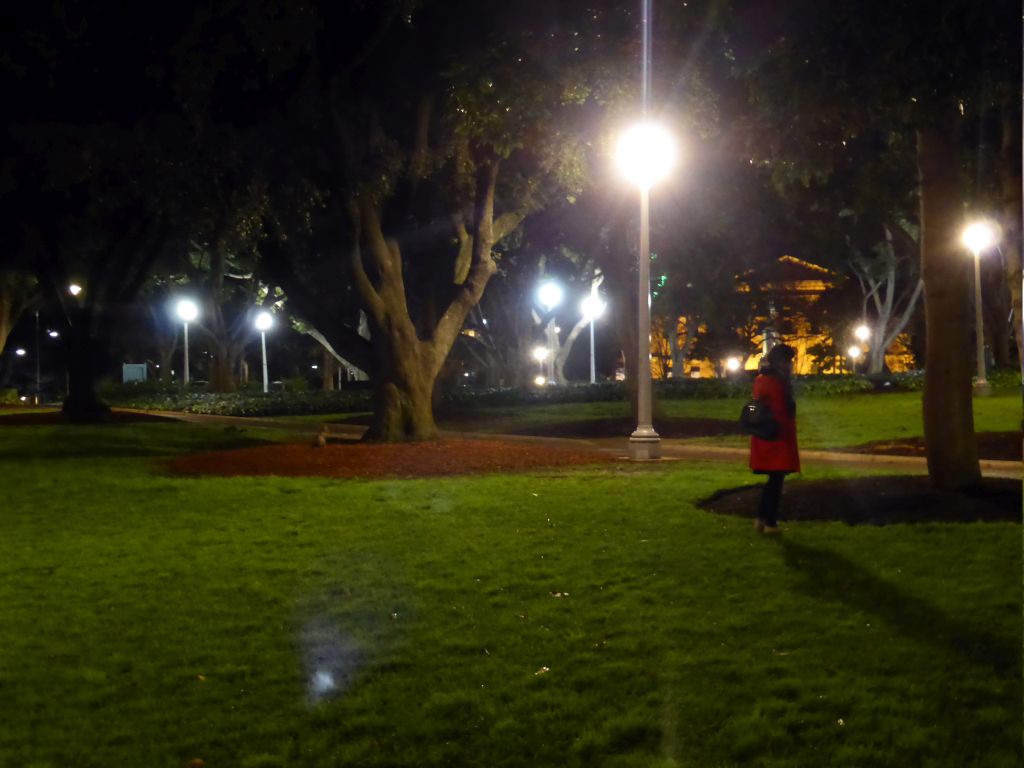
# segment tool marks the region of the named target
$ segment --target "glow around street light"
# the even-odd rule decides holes
[[[48,330],[47,335],[51,338],[55,339],[59,337],[59,332],[55,330]]]
[[[83,291],[82,286],[76,283],[71,283],[68,287],[68,292],[73,296],[77,296]]]
[[[25,349],[23,348],[17,348],[15,351],[16,356],[20,357],[24,357],[27,353]]]
[[[962,236],[962,242],[973,254],[977,255],[991,247],[996,242],[997,236],[994,226],[987,222],[974,222],[966,227]]]
[[[733,372],[739,370],[740,366],[740,362],[739,358],[735,357],[729,357],[726,362],[726,367],[728,371]]]
[[[254,323],[256,329],[262,332],[269,330],[273,324],[273,316],[268,312],[264,311],[257,314]]]
[[[534,378],[534,384],[537,386],[543,386],[546,384],[546,380],[544,376],[539,375]]]
[[[854,345],[849,348],[847,352],[848,357],[852,360],[856,360],[860,358],[862,354],[862,349],[858,346]]]
[[[186,322],[190,322],[196,319],[198,315],[198,307],[192,300],[184,299],[177,303],[176,310],[179,318]]]
[[[538,289],[537,296],[540,303],[549,311],[561,303],[563,296],[563,291],[561,287],[557,282],[549,281],[542,284]]]
[[[867,341],[870,337],[871,333],[869,328],[866,324],[861,324],[855,328],[854,333],[855,338],[862,342]]]
[[[641,189],[647,189],[667,177],[676,161],[677,149],[673,138],[665,128],[654,123],[645,122],[636,125],[627,130],[619,139],[616,154],[616,161],[622,173],[633,183]]]
[[[605,302],[595,295],[588,295],[581,303],[581,312],[585,320],[590,321],[601,317],[607,306]]]
[[[532,355],[537,362],[542,362],[547,359],[549,352],[548,347],[538,346],[532,350]]]

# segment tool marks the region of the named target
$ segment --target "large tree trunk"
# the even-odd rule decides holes
[[[214,350],[209,368],[209,376],[208,389],[213,392],[222,393],[232,393],[238,390],[238,378],[237,373],[243,350],[236,345],[229,343],[225,343],[219,336],[214,343]]]
[[[91,312],[87,310],[80,310],[69,313],[71,322],[63,334],[67,359],[68,391],[62,406],[63,415],[70,421],[84,423],[100,421],[109,415],[111,409],[98,398],[96,391],[97,380],[104,370],[110,343],[98,330]]]
[[[926,352],[923,412],[928,471],[933,486],[943,489],[962,489],[977,485],[981,478],[974,428],[972,405],[972,359],[970,353],[971,308],[966,277],[968,263],[959,244],[959,231],[963,220],[958,182],[956,127],[947,122],[918,129],[917,140],[921,211],[921,250],[926,319]]]
[[[494,220],[493,209],[499,162],[495,160],[479,166],[471,229],[467,229],[460,217],[456,217],[459,255],[455,272],[456,294],[440,314],[435,325],[420,339],[409,312],[404,279],[403,262],[397,240],[386,238],[382,226],[379,205],[367,196],[349,201],[348,210],[352,232],[351,266],[356,289],[368,320],[376,364],[372,377],[375,390],[375,407],[371,424],[363,440],[388,442],[433,440],[438,436],[431,401],[436,380],[469,312],[478,302],[496,267],[491,250],[494,243],[516,228],[525,216],[525,212],[507,213]]]
[[[1001,119],[1000,175],[1002,202],[1001,224],[1002,228],[1002,250],[1013,313],[1013,329],[1019,364],[1024,372],[1024,314],[1022,304],[1024,273],[1022,269],[1024,258],[1022,251],[1022,197],[1021,130],[1018,97],[1007,96],[1003,104]]]

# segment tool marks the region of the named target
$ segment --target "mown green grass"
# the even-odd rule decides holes
[[[861,395],[805,397],[798,400],[798,437],[802,447],[816,449],[847,447],[880,440],[923,436],[921,392],[906,392],[877,395]],[[627,403],[586,403],[480,409],[472,418],[459,417],[459,428],[498,433],[510,430],[524,431],[529,428],[573,421],[628,416],[630,411]],[[1015,390],[998,392],[990,396],[973,400],[975,427],[978,432],[1020,430],[1022,403],[1020,393]],[[745,399],[662,400],[657,403],[654,424],[657,429],[659,416],[677,418],[702,418],[736,420]],[[693,438],[694,442],[744,445],[748,439],[741,436]]]
[[[851,527],[835,524],[793,524],[781,542],[757,538],[746,520],[718,517],[695,509],[694,500],[751,478],[742,468],[683,463],[422,480],[181,479],[163,473],[158,457],[245,441],[235,432],[181,425],[145,424],[98,428],[0,428],[3,550],[0,566],[0,766],[179,766],[198,756],[209,766],[935,766],[1009,766],[1021,764],[1021,554],[1019,525]],[[308,683],[333,677],[331,695],[317,696]]]

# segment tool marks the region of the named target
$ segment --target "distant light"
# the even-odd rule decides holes
[[[726,366],[727,370],[734,372],[740,368],[740,362],[739,358],[735,357],[729,357],[726,362]]]
[[[23,348],[18,348],[15,350],[15,354],[20,357],[24,357],[27,353],[25,349]]]
[[[469,372],[465,372],[464,371],[463,376],[468,378],[470,375],[470,373]]]
[[[860,347],[855,345],[850,347],[847,352],[848,355],[851,360],[856,360],[860,358],[862,354],[862,351]]]
[[[310,366],[312,370],[318,370],[318,365],[316,364],[314,364]]]
[[[47,333],[50,338],[54,338],[55,339],[59,337],[59,332],[55,330],[49,330]]]
[[[561,303],[563,296],[563,291],[561,287],[557,282],[549,281],[542,284],[538,289],[537,296],[540,303],[549,311]]]
[[[78,296],[82,292],[82,288],[79,284],[73,283],[68,286],[69,293],[73,296]]]
[[[269,330],[273,324],[273,317],[269,312],[263,311],[256,315],[254,322],[256,329],[262,332]]]
[[[545,376],[538,375],[534,380],[534,384],[537,386],[544,386],[546,382]]]
[[[987,222],[975,222],[965,228],[962,237],[962,243],[976,255],[977,255],[991,247],[996,242],[996,232],[994,227]]]
[[[669,132],[663,127],[653,123],[641,123],[630,128],[619,139],[616,154],[616,160],[621,172],[633,183],[641,189],[647,189],[667,177],[675,162],[677,154],[676,146]]]
[[[539,346],[532,349],[532,355],[537,362],[542,362],[548,357],[549,351],[546,347]]]
[[[870,338],[871,332],[867,325],[861,324],[854,330],[854,334],[857,339],[863,342],[868,340]]]
[[[156,369],[161,367],[160,364],[155,364]]]
[[[581,303],[581,312],[585,321],[590,321],[599,318],[603,313],[607,306],[605,302],[595,295],[592,294],[583,299]]]
[[[27,396],[20,396],[19,400],[23,402],[27,401]]]
[[[198,307],[192,300],[184,299],[178,302],[176,309],[179,318],[186,322],[189,322],[196,319],[198,315]]]
[[[482,324],[485,325],[489,324],[488,323],[488,320],[485,318],[482,319]]]

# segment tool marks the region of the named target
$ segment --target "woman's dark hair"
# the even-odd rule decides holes
[[[796,351],[791,347],[785,344],[780,343],[772,347],[764,358],[768,365],[774,368],[778,364],[784,362],[790,362],[796,357]]]

